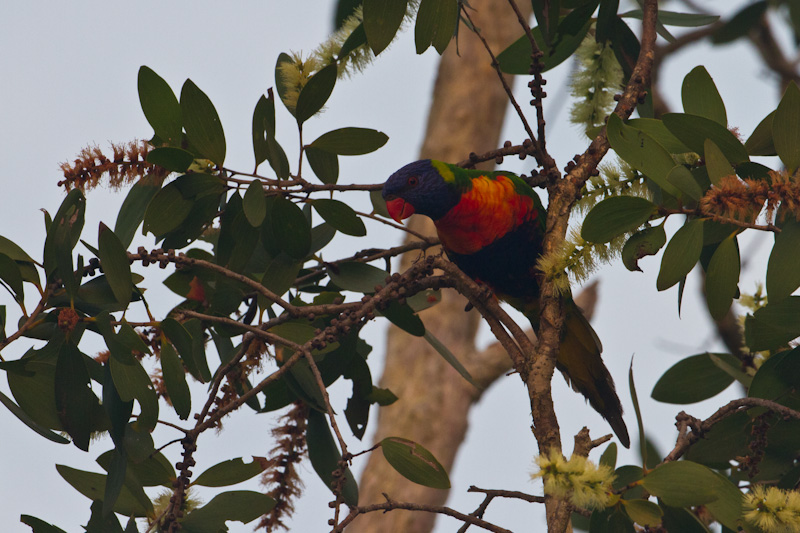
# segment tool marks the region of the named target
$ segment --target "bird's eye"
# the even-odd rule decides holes
[[[412,187],[418,185],[419,179],[417,176],[410,176],[408,179],[407,184]]]

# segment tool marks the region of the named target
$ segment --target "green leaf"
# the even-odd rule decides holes
[[[679,191],[666,178],[676,164],[670,154],[650,136],[642,131],[626,125],[616,114],[611,114],[607,124],[607,133],[610,144],[616,153],[634,168],[642,172],[668,193],[674,196],[679,196]]]
[[[266,463],[266,459],[262,457],[258,458],[254,457],[252,462],[246,463],[240,458],[231,459],[219,463],[209,468],[197,477],[192,484],[210,487],[221,487],[236,484],[247,480],[259,474],[265,469]]]
[[[289,177],[289,163],[286,155],[275,136],[275,118],[274,97],[271,87],[266,96],[262,95],[256,105],[253,116],[252,131],[254,152],[256,164],[256,170],[264,160],[268,160],[271,166],[279,178],[285,179]]]
[[[146,118],[154,130],[156,136],[162,141],[172,146],[180,146],[182,133],[181,110],[177,99],[174,93],[165,80],[159,76],[149,67],[141,66],[138,73],[138,90],[141,106]]]
[[[649,118],[636,118],[628,121],[627,124],[632,127],[642,131],[651,137],[671,154],[681,154],[692,151],[686,146],[666,128],[661,120]]]
[[[719,186],[722,178],[730,176],[735,176],[736,173],[718,146],[710,139],[704,140],[704,149],[703,153],[708,176],[712,184]]]
[[[477,389],[482,390],[482,389],[474,380],[468,371],[460,362],[452,352],[437,338],[429,331],[425,330],[423,337],[444,359],[449,364],[469,383]]]
[[[710,533],[709,528],[689,509],[666,506],[662,503],[661,507],[664,513],[663,522],[664,526],[667,531],[678,531],[682,533]]]
[[[176,352],[171,343],[167,342],[163,342],[161,348],[161,352],[160,356],[163,380],[166,387],[170,402],[178,415],[182,420],[186,420],[191,412],[191,397],[183,366]]]
[[[703,245],[703,220],[699,219],[689,220],[688,222],[677,231],[667,245],[663,255],[660,271],[657,280],[657,290],[662,291],[671,287],[683,279],[693,268],[699,259]]]
[[[127,463],[127,457],[123,446],[113,450],[108,472],[103,498],[102,511],[102,516],[109,516],[125,482]]]
[[[737,13],[712,35],[712,42],[716,44],[721,44],[731,42],[746,35],[761,19],[767,8],[767,1],[759,1],[746,6]]]
[[[311,168],[320,181],[326,184],[334,184],[338,181],[339,171],[339,164],[337,154],[318,149],[312,146],[307,146],[304,152]]]
[[[179,227],[189,214],[192,208],[192,201],[185,199],[173,181],[156,193],[148,205],[144,217],[144,231],[153,233],[157,237],[161,237]]]
[[[454,35],[459,16],[459,0],[420,0],[415,28],[415,44],[417,54],[422,54],[432,44],[440,55],[444,52]]]
[[[600,0],[590,0],[579,8],[573,10],[560,21],[558,28],[558,38],[551,47],[546,46],[544,37],[539,27],[533,28],[532,33],[535,40],[544,54],[540,61],[543,65],[543,72],[554,68],[572,56],[586,35],[593,22],[592,15]],[[529,75],[532,49],[528,36],[524,34],[497,56],[502,71],[509,74]]]
[[[715,320],[721,320],[727,313],[732,303],[733,298],[737,295],[740,270],[740,260],[738,242],[735,233],[721,242],[714,253],[707,268],[705,284],[706,291],[706,298],[710,314]]]
[[[639,266],[639,259],[648,255],[655,255],[667,242],[667,234],[664,230],[664,226],[661,225],[650,228],[646,228],[632,235],[622,248],[622,262],[628,270],[632,272],[637,271],[641,272],[642,270]]]
[[[790,341],[800,336],[800,296],[789,296],[773,302],[754,312],[752,316],[748,316],[745,321],[745,334],[747,346],[753,351],[772,350],[785,345]]]
[[[691,13],[680,13],[658,9],[658,18],[661,23],[668,26],[689,27],[698,27],[708,25],[717,21],[720,17],[716,15],[710,15]],[[619,17],[634,18],[642,21],[643,14],[641,9],[637,9],[620,14]]]
[[[688,404],[698,402],[715,396],[727,388],[734,380],[730,375],[718,367],[711,359],[709,353],[702,353],[685,358],[671,367],[659,378],[650,396],[657,401],[675,404]],[[729,354],[713,354],[731,363],[738,363],[735,357]]]
[[[78,288],[78,282],[75,278],[73,271],[72,251],[78,242],[83,228],[86,205],[86,200],[82,192],[78,189],[72,189],[61,204],[48,229],[44,250],[44,266],[48,277],[57,271],[69,295],[73,298]]]
[[[70,441],[64,437],[52,431],[33,420],[30,416],[9,398],[0,391],[0,402],[4,405],[21,421],[37,433],[51,441],[61,444],[69,444]]]
[[[773,139],[773,121],[776,111],[772,111],[760,122],[745,143],[745,147],[749,155],[756,156],[772,156],[777,155]]]
[[[675,507],[686,507],[705,504],[715,501],[719,497],[717,491],[722,487],[715,473],[706,467],[689,461],[682,460],[662,464],[646,474],[642,481],[642,486],[650,493],[660,498],[667,505]]]
[[[71,436],[74,445],[84,451],[88,451],[91,430],[90,417],[86,415],[91,411],[96,398],[89,387],[90,383],[90,377],[82,354],[74,344],[66,343],[60,349],[55,370],[55,395],[56,405],[65,430]]]
[[[760,366],[754,377],[748,390],[748,397],[762,398],[772,400],[780,398],[796,388],[796,377],[800,368],[800,351],[796,348],[788,351],[781,351],[773,355]]]
[[[667,181],[685,194],[684,200],[688,203],[688,199],[699,201],[703,195],[703,191],[691,171],[681,164],[676,164],[669,172],[666,177]]]
[[[737,531],[743,511],[742,507],[743,495],[740,489],[727,478],[719,473],[715,473],[717,480],[717,499],[706,504],[706,508],[716,520],[729,529],[733,531]]]
[[[386,206],[386,203],[382,196],[381,191],[370,191],[370,198],[373,208],[373,213],[384,217],[391,220],[391,217]]]
[[[646,527],[655,527],[660,524],[663,516],[662,510],[656,503],[645,500],[637,499],[632,500],[622,500],[623,508],[633,522]]]
[[[672,134],[693,151],[699,154],[704,153],[705,139],[711,139],[718,146],[726,158],[731,164],[736,165],[745,161],[749,161],[749,157],[745,148],[735,135],[724,126],[710,119],[700,116],[678,113],[667,113],[662,116],[663,123]]]
[[[367,39],[363,23],[362,22],[352,31],[343,44],[336,59],[339,60],[347,56],[356,49],[367,44]],[[348,0],[354,2],[361,6],[361,0]]]
[[[7,284],[12,291],[16,300],[21,303],[24,300],[23,277],[18,263],[4,253],[0,252],[0,279]]]
[[[633,404],[637,422],[639,438],[640,451],[640,455],[642,459],[642,464],[647,466],[647,439],[645,435],[643,421],[641,414],[641,411],[635,384],[633,369],[633,357],[632,355],[628,376],[628,381],[631,399]]]
[[[309,146],[334,154],[346,156],[362,155],[373,152],[385,145],[388,140],[388,136],[382,132],[373,129],[353,127],[347,127],[331,131],[322,135],[312,142]]]
[[[118,237],[104,223],[100,222],[98,234],[99,252],[99,258],[105,275],[117,301],[126,306],[130,301],[134,286],[132,281],[130,264],[125,248]]]
[[[800,250],[800,223],[789,219],[783,226],[781,231],[775,238],[775,242],[769,258],[766,276],[766,287],[770,302],[775,303],[788,296],[800,286],[800,271],[797,267],[798,263],[796,256]]]
[[[592,512],[590,519],[588,529],[593,533],[633,533],[637,532],[629,518],[619,507],[609,507]]]
[[[102,501],[105,493],[106,475],[79,470],[63,465],[56,464],[56,468],[59,474],[74,488],[92,501]],[[148,509],[140,503],[127,487],[123,486],[117,499],[113,507],[114,512],[128,516],[143,517],[147,515]]]
[[[190,373],[201,383],[205,381],[201,372],[199,363],[195,360],[194,347],[192,336],[184,325],[171,318],[167,318],[162,320],[159,326],[162,331],[177,350]]]
[[[778,155],[791,175],[800,165],[800,89],[793,80],[787,87],[774,115],[772,129],[772,134],[774,145]]]
[[[363,293],[374,293],[376,285],[384,285],[386,277],[389,276],[389,272],[365,263],[351,261],[328,266],[328,275],[335,284],[343,289]]]
[[[127,195],[121,206],[115,223],[114,232],[117,236],[125,249],[130,245],[138,227],[143,221],[147,207],[153,198],[161,189],[161,184],[151,175],[147,175],[136,182]]]
[[[33,533],[66,533],[65,531],[40,519],[32,516],[23,514],[19,517],[21,522],[31,527]]]
[[[341,454],[336,444],[324,415],[316,410],[310,410],[307,425],[307,446],[309,458],[315,471],[328,489],[332,490],[333,472],[340,469]],[[358,504],[358,486],[349,468],[344,471],[344,481],[342,494],[345,504],[353,506]]]
[[[260,227],[266,215],[266,204],[264,196],[264,191],[262,182],[256,178],[251,182],[246,191],[242,201],[242,207],[245,215],[249,223],[254,227]]]
[[[321,110],[327,101],[331,94],[336,82],[337,76],[337,63],[333,62],[320,70],[311,77],[302,89],[298,97],[295,113],[296,119],[300,125]]]
[[[688,114],[701,116],[714,121],[727,128],[727,116],[724,103],[711,76],[703,66],[697,66],[684,78],[681,93],[684,111]]]
[[[190,167],[194,160],[194,156],[192,153],[180,148],[172,147],[157,147],[148,152],[146,159],[147,162],[161,167],[172,172],[184,172]]]
[[[135,463],[129,459],[127,467],[127,477],[133,476],[140,487],[171,486],[172,482],[176,479],[176,474],[169,460],[160,452],[155,452],[150,456]],[[109,450],[98,457],[96,461],[104,470],[108,471],[110,467],[113,450]]]
[[[268,262],[264,275],[260,283],[276,294],[281,295],[287,292],[294,283],[302,266],[301,262],[298,262],[282,252]],[[272,305],[271,301],[268,305]]]
[[[603,452],[599,460],[598,464],[607,466],[613,470],[616,466],[618,449],[616,442],[610,442],[609,444]]]
[[[148,374],[139,361],[132,354],[130,350],[121,345],[118,341],[106,339],[110,352],[109,364],[114,383],[120,396],[123,401],[130,401],[135,398],[140,400],[150,392],[152,384]]]
[[[420,319],[407,304],[401,304],[393,299],[385,309],[381,310],[380,313],[396,326],[402,329],[408,333],[415,336],[424,336],[426,331],[424,325]]]
[[[395,470],[406,478],[415,483],[432,488],[443,489],[449,489],[451,485],[448,475],[444,468],[429,451],[420,445],[410,440],[397,437],[388,437],[381,440],[380,444],[384,457]]]
[[[276,504],[275,500],[268,495],[253,491],[239,490],[241,491],[228,491],[217,495],[205,505],[190,512],[181,523],[181,530],[190,533],[216,533],[228,531],[225,521],[236,521],[246,524],[267,513],[274,508]]]
[[[278,243],[281,249],[295,259],[302,259],[308,254],[311,242],[311,235],[309,223],[302,211],[296,204],[282,197],[276,197],[273,202],[271,212],[267,213],[271,220],[273,236]]]
[[[602,44],[610,40],[616,19],[619,6],[619,0],[601,0],[598,12],[597,18],[595,39],[597,43]]]
[[[381,52],[390,44],[401,25],[407,9],[407,0],[363,0],[363,23],[368,43],[374,54],[377,55]]]
[[[210,160],[220,167],[223,165],[226,153],[226,145],[224,133],[218,114],[212,103],[205,93],[196,86],[192,81],[187,79],[182,88],[180,100],[181,114],[189,144],[198,151],[198,155]]]
[[[343,202],[331,199],[318,199],[313,201],[312,205],[319,215],[329,224],[337,230],[345,234],[355,236],[362,236],[366,235],[366,229],[363,222],[353,209]]]
[[[656,212],[656,206],[647,199],[629,196],[613,196],[602,201],[592,208],[585,218],[581,230],[581,237],[589,242],[602,243],[608,242],[620,235],[636,229],[646,222]]]

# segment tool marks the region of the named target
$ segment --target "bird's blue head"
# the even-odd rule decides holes
[[[390,176],[383,187],[382,194],[387,204],[387,209],[392,218],[399,222],[415,213],[426,215],[435,221],[442,217],[459,202],[461,194],[456,187],[445,179],[443,172],[452,175],[452,171],[443,163],[427,159],[414,162],[403,167]]]

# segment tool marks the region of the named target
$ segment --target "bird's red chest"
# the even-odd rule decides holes
[[[505,176],[499,176],[494,179],[484,176],[472,180],[472,188],[462,195],[460,202],[435,223],[439,237],[445,249],[460,254],[472,254],[494,242],[527,221],[535,219],[538,214],[531,197],[517,193],[513,182]]]

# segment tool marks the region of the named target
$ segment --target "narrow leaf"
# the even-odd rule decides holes
[[[309,458],[315,471],[328,489],[332,490],[333,472],[340,468],[341,454],[336,444],[324,415],[316,410],[311,410],[308,417],[307,432],[307,445]],[[358,499],[358,487],[350,469],[346,469],[344,474],[345,478],[342,494],[344,501],[349,505],[357,505]]]
[[[714,253],[707,268],[705,284],[706,290],[706,298],[710,314],[715,320],[721,320],[727,313],[737,292],[741,265],[737,238],[735,234],[722,241]]]
[[[646,475],[642,480],[642,484],[647,491],[663,500],[665,504],[675,507],[686,507],[704,504],[715,501],[718,497],[717,491],[720,485],[715,473],[706,467],[689,461],[684,460],[665,463],[660,465]]]
[[[169,399],[178,416],[183,420],[187,419],[191,411],[191,397],[184,369],[176,352],[171,343],[163,340],[161,346],[160,360],[161,360],[162,375]]]
[[[717,145],[710,139],[704,140],[704,149],[703,153],[708,176],[712,184],[719,186],[722,178],[730,176],[735,176],[736,174],[733,168]]]
[[[363,0],[363,23],[368,43],[374,54],[377,55],[381,52],[390,44],[401,25],[407,9],[407,0]]]
[[[318,199],[313,202],[312,205],[322,218],[335,229],[345,234],[355,236],[362,236],[366,235],[366,229],[363,222],[352,208],[343,202],[331,199]]]
[[[161,141],[173,146],[180,146],[182,133],[181,112],[180,106],[174,93],[165,80],[148,67],[144,66],[139,68],[138,79],[138,90],[141,106],[146,118],[154,130],[155,134]]]
[[[662,258],[661,268],[657,280],[657,287],[659,291],[666,290],[682,280],[692,269],[699,259],[703,244],[703,224],[701,219],[695,219],[689,221],[677,231],[667,245]]]
[[[300,125],[321,110],[327,101],[331,94],[336,82],[337,76],[337,63],[333,62],[320,70],[311,77],[302,89],[298,97],[295,113],[296,119]]]
[[[437,338],[428,330],[426,330],[423,336],[428,342],[444,359],[450,365],[469,383],[477,389],[481,390],[482,389],[474,380],[468,371],[460,362],[452,352]]]
[[[397,437],[386,437],[379,443],[386,459],[396,471],[414,483],[433,488],[442,489],[449,489],[451,485],[446,470],[427,449],[410,440]]]
[[[769,258],[766,276],[766,287],[770,302],[775,303],[793,293],[800,285],[800,268],[798,268],[798,252],[800,252],[800,222],[792,221],[785,222],[781,232],[776,236],[774,245]]]
[[[99,256],[104,273],[117,301],[125,307],[129,303],[134,286],[132,281],[130,263],[124,246],[111,229],[101,222],[99,226],[98,240],[99,246]]]
[[[249,223],[254,227],[260,227],[266,215],[266,204],[264,196],[263,183],[258,179],[254,179],[248,187],[242,201],[242,207],[245,215]]]
[[[361,155],[373,152],[386,144],[388,140],[388,136],[382,132],[366,128],[348,127],[331,131],[324,134],[319,137],[309,145],[315,148],[334,154],[348,156]]]
[[[659,379],[653,389],[651,397],[660,402],[676,404],[688,404],[698,402],[715,396],[724,390],[733,382],[733,378],[712,361],[709,353],[704,353],[685,358],[668,369]],[[713,354],[727,361],[736,360],[729,354]]]
[[[581,230],[581,237],[589,242],[602,243],[608,242],[617,236],[636,229],[646,222],[655,212],[655,205],[647,199],[628,196],[613,196],[602,201],[592,208],[585,218]]]
[[[266,459],[262,457],[254,457],[250,463],[246,463],[240,458],[230,459],[217,464],[207,469],[194,480],[193,485],[198,485],[210,487],[221,487],[236,484],[247,480],[261,473],[267,465]]]
[[[704,66],[698,66],[688,73],[683,81],[681,93],[685,113],[706,117],[727,128],[727,117],[725,106],[713,80]]]
[[[191,80],[187,80],[183,86],[180,99],[181,115],[190,145],[199,151],[199,155],[210,160],[221,167],[224,161],[226,153],[226,144],[223,129],[218,114],[211,101],[204,92],[197,87]]]
[[[616,114],[611,114],[607,124],[607,133],[610,144],[616,153],[634,168],[642,172],[668,193],[674,196],[679,196],[679,191],[667,180],[667,176],[676,164],[669,153],[651,137],[642,131],[626,125]]]
[[[787,87],[775,113],[773,120],[772,133],[775,148],[781,160],[791,175],[800,165],[800,89],[793,80]]]

